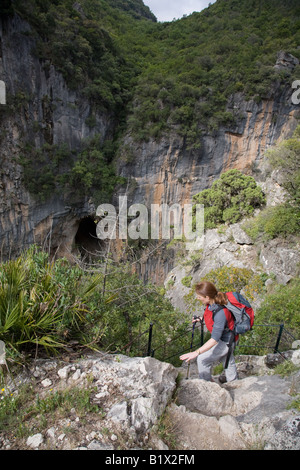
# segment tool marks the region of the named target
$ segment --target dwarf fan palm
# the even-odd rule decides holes
[[[97,280],[96,276],[89,283],[81,282],[81,273],[68,265],[64,265],[64,260],[50,263],[47,255],[33,247],[28,251],[15,260],[10,261],[0,266],[0,339],[13,349],[18,350],[27,346],[42,346],[47,350],[54,352],[65,344],[69,336],[79,332],[85,320],[85,314],[88,310],[87,303],[89,297],[97,285]]]

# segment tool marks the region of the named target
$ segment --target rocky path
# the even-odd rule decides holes
[[[72,397],[71,391],[89,391],[88,408],[82,409],[76,401],[74,405],[66,401],[60,409],[56,408],[50,414],[45,406],[38,414],[33,411],[21,419],[28,432],[22,437],[2,429],[0,436],[0,449],[101,450],[143,450],[156,449],[160,450],[263,449],[300,449],[300,416],[299,407],[289,407],[300,395],[300,370],[287,377],[272,374],[265,361],[265,357],[245,356],[238,365],[241,379],[229,384],[209,383],[197,378],[195,364],[191,367],[190,376],[186,381],[186,370],[177,368],[152,358],[131,358],[120,355],[93,354],[68,363],[57,360],[38,360],[33,362],[27,371],[14,378],[14,383],[7,384],[7,390],[12,398],[26,385],[34,389],[33,397],[41,403],[51,403],[61,395]],[[300,351],[295,351],[290,358],[294,363],[300,365]],[[250,372],[257,375],[245,376]]]

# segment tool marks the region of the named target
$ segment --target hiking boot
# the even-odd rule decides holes
[[[218,379],[219,383],[222,384],[226,383],[227,381],[226,376],[224,375],[220,375]]]

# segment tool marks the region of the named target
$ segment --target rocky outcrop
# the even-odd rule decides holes
[[[210,383],[197,379],[192,379],[182,383],[178,396],[177,405],[171,405],[170,412],[175,425],[181,423],[178,433],[180,447],[198,450],[217,450],[266,449],[300,449],[299,432],[300,415],[294,410],[287,410],[287,406],[291,401],[289,391],[292,386],[293,381],[297,381],[299,390],[299,374],[291,380],[284,379],[274,376],[249,377],[221,387],[215,383]],[[274,435],[278,436],[276,445],[274,441]],[[285,442],[282,437],[286,436]]]
[[[299,265],[300,259],[299,242],[295,241],[294,242],[285,240],[281,240],[275,239],[264,245],[261,248],[259,259],[265,271],[269,274],[275,274],[277,281],[282,284],[285,284],[293,278],[299,275]]]
[[[16,393],[20,383],[29,383],[35,388],[41,399],[54,394],[59,391],[69,390],[75,387],[92,390],[91,399],[93,404],[98,406],[98,412],[88,415],[82,420],[75,409],[55,422],[50,425],[45,431],[18,442],[17,448],[87,449],[96,450],[126,448],[139,448],[147,446],[151,429],[165,410],[176,388],[176,378],[179,372],[171,365],[149,357],[145,358],[131,358],[121,355],[95,354],[80,360],[69,363],[53,360],[37,360],[32,363],[28,373],[11,382],[9,393]],[[0,437],[0,449],[9,445],[5,439],[1,441]],[[68,438],[63,430],[67,427],[72,430]]]
[[[202,279],[211,271],[224,266],[249,269],[258,274],[266,273],[269,277],[265,283],[273,283],[274,279],[281,284],[285,284],[299,274],[300,253],[298,237],[292,237],[288,240],[276,239],[266,242],[254,243],[242,228],[244,222],[223,226],[218,229],[207,230],[197,244],[198,249],[188,254],[183,262],[178,262],[174,268],[168,273],[165,282],[168,297],[174,306],[182,311],[188,311],[188,307],[183,296],[190,294],[190,287],[184,285],[184,278],[190,275],[190,286],[194,285]],[[260,301],[256,299],[252,304],[257,307]]]
[[[13,398],[20,386],[25,383],[33,388],[35,398],[51,400],[59,392],[75,390],[90,390],[90,402],[98,408],[82,416],[76,407],[57,416],[45,414],[44,421],[47,425],[40,429],[34,424],[35,433],[23,438],[14,439],[4,431],[0,438],[0,449],[102,450],[133,449],[145,450],[149,449],[168,450],[168,436],[160,432],[159,423],[160,419],[167,419],[168,433],[172,435],[173,446],[176,450],[247,449],[300,449],[299,412],[292,404],[300,392],[300,375],[299,371],[285,378],[273,374],[271,369],[267,357],[244,356],[238,368],[241,379],[221,386],[218,382],[206,382],[197,378],[196,363],[191,364],[190,378],[186,380],[186,369],[175,367],[152,358],[131,358],[121,355],[94,354],[69,362],[54,359],[33,361],[29,366],[28,371],[15,378],[6,388],[6,392]],[[300,366],[300,351],[296,350],[288,356],[295,366]],[[30,430],[31,412],[23,418]],[[258,373],[263,375],[248,375]]]

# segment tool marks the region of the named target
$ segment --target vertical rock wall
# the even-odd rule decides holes
[[[224,127],[213,133],[203,130],[199,149],[187,149],[183,140],[175,134],[162,139],[158,142],[152,141],[138,145],[128,136],[125,147],[130,150],[130,161],[126,161],[126,155],[124,151],[124,159],[120,163],[119,171],[124,176],[130,178],[132,182],[130,196],[133,203],[139,202],[148,205],[165,203],[170,204],[177,203],[181,204],[190,203],[193,195],[211,186],[212,182],[223,172],[232,168],[236,168],[251,175],[254,164],[259,166],[266,150],[277,142],[289,137],[296,129],[300,108],[291,102],[292,87],[288,85],[284,89],[275,84],[269,98],[259,103],[253,101],[246,101],[241,93],[232,96],[228,103],[227,110],[232,111],[236,118],[236,123],[230,128]]]
[[[61,74],[49,62],[40,60],[34,53],[36,43],[29,25],[18,16],[11,18],[0,18],[0,79],[6,83],[7,104],[0,107],[0,158],[1,162],[0,177],[0,250],[3,259],[13,256],[26,246],[36,243],[50,247],[62,255],[68,255],[71,251],[75,236],[81,219],[96,211],[90,199],[75,196],[69,197],[62,195],[54,194],[46,200],[34,197],[25,189],[22,180],[22,168],[18,161],[25,143],[29,143],[38,149],[46,144],[53,145],[65,145],[67,149],[76,151],[82,140],[98,134],[102,140],[111,132],[113,125],[113,116],[108,113],[94,114],[96,124],[91,130],[86,121],[92,111],[89,102],[81,96],[79,91],[75,92],[69,89]]]

